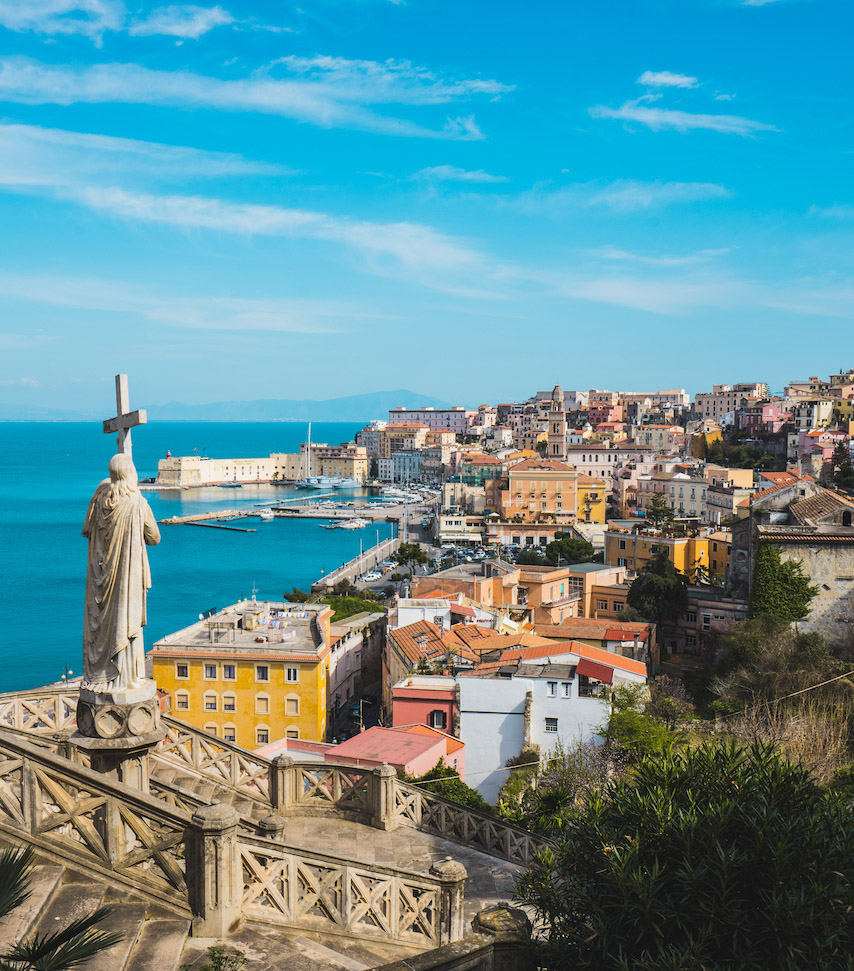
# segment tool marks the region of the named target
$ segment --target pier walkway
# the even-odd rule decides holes
[[[311,592],[324,592],[343,580],[354,582],[356,578],[390,557],[395,552],[402,542],[401,538],[395,537],[383,541],[343,565],[343,566],[314,582],[311,587]]]

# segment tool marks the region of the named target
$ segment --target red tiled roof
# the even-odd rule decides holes
[[[605,639],[609,641],[613,640],[623,642],[634,641],[634,633],[620,628],[609,628],[605,633]],[[648,631],[638,632],[638,640],[642,642],[646,640],[648,636]]]
[[[476,617],[476,613],[473,608],[463,604],[451,603],[450,608],[451,613],[465,616]]]
[[[569,472],[574,471],[574,467],[558,460],[546,459],[529,459],[523,461],[512,467],[511,474],[518,472],[540,471],[545,472],[553,471],[562,472],[564,471]]]
[[[595,620],[583,618],[566,618],[558,625],[534,625],[534,631],[542,637],[561,640],[587,637],[602,640],[608,640],[608,633],[618,630],[628,632],[632,639],[635,632],[639,634],[639,639],[646,640],[653,625],[643,622],[622,622],[611,620]]]
[[[444,653],[445,648],[444,631],[436,625],[428,621],[420,620],[406,626],[389,630],[388,635],[389,640],[394,643],[409,661],[415,664],[436,650]]]

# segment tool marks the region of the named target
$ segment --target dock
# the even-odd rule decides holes
[[[217,523],[196,521],[191,521],[187,523],[187,525],[233,531],[246,532],[256,532],[255,528],[238,527],[225,525]]]

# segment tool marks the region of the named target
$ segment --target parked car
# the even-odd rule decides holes
[[[367,583],[375,582],[382,579],[382,574],[377,572],[371,572],[366,574],[362,578],[363,582],[369,582]]]

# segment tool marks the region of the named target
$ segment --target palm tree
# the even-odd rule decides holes
[[[37,935],[26,941],[19,942],[5,954],[0,955],[0,971],[67,971],[83,964],[96,954],[118,943],[122,935],[95,930],[95,926],[111,912],[111,908],[104,905],[85,917],[71,923],[63,930],[56,933]],[[6,848],[0,850],[0,918],[6,916],[29,897],[28,882],[34,864],[32,847]]]

